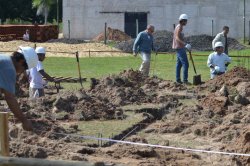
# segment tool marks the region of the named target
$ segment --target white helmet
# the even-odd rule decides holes
[[[184,20],[188,20],[188,18],[187,14],[181,14],[179,18],[179,21]]]
[[[38,57],[34,49],[35,48],[29,47],[24,47],[20,46],[18,52],[23,54],[25,59],[28,66],[28,69],[30,69],[36,66],[38,61]]]
[[[217,47],[223,47],[224,49],[224,46],[222,42],[216,42],[214,46],[215,50]]]
[[[39,54],[45,54],[46,52],[44,47],[36,47],[35,51],[36,51],[37,54],[41,53]]]

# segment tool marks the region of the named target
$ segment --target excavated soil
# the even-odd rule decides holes
[[[127,33],[121,31],[118,29],[113,29],[109,27],[107,29],[107,40],[118,41],[125,41],[131,39],[131,37],[126,34]],[[92,39],[94,41],[99,41],[97,42],[104,41],[104,34],[105,36],[104,32],[102,32]]]
[[[250,72],[243,68],[237,67],[229,71],[225,74],[196,87],[186,86],[154,77],[143,77],[140,72],[131,70],[123,71],[119,74],[101,78],[100,80],[92,78],[92,84],[91,89],[87,90],[71,91],[65,91],[55,95],[48,95],[35,101],[27,98],[23,98],[19,99],[22,110],[28,118],[32,120],[34,131],[30,132],[23,131],[20,123],[16,124],[16,120],[10,119],[10,142],[11,156],[74,160],[96,162],[103,162],[108,165],[124,164],[127,165],[196,165],[250,165],[250,157],[245,157],[210,154],[189,152],[181,150],[174,150],[144,146],[140,146],[125,144],[114,144],[108,147],[96,147],[85,142],[83,138],[79,137],[76,133],[79,131],[77,122],[96,119],[107,120],[117,119],[117,115],[121,115],[124,113],[120,106],[153,104],[178,103],[173,107],[169,107],[164,116],[155,118],[161,120],[154,120],[149,122],[146,128],[125,139],[127,141],[141,143],[151,143],[166,146],[171,146],[231,152],[250,154],[250,84],[249,80],[250,76]],[[150,111],[146,113],[150,117]],[[123,120],[127,120],[125,116]]]
[[[89,50],[92,51],[98,51],[96,52],[91,52],[90,55],[92,57],[96,57],[117,56],[127,56],[130,54],[123,53],[119,53],[120,50],[113,48],[107,45],[101,43],[85,42],[80,40],[72,39],[57,39],[49,41],[43,43],[39,43],[27,42],[21,40],[17,40],[6,42],[0,42],[0,52],[2,53],[7,52],[9,55],[12,52],[17,50],[19,46],[27,46],[34,47],[36,43],[37,48],[38,46],[45,47],[47,51],[46,56],[55,57],[75,57],[75,52],[78,51],[80,57],[89,57]],[[100,51],[107,51],[105,52],[101,52],[100,54]],[[62,51],[66,53],[61,53]]]

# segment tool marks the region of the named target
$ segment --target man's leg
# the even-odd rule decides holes
[[[29,97],[32,98],[40,97],[45,95],[44,90],[44,89],[31,88],[30,86],[29,91]]]
[[[140,67],[139,71],[141,71],[144,76],[148,76],[149,74],[150,67],[150,63],[151,55],[147,53],[141,52],[142,63]]]
[[[182,64],[180,58],[180,53],[178,49],[177,52],[176,56],[177,54],[176,58],[177,62],[176,60],[176,82],[181,83],[180,73],[181,71]]]
[[[182,64],[183,68],[183,82],[188,82],[188,72],[189,64],[185,48],[181,48],[183,49],[179,49],[179,58]]]

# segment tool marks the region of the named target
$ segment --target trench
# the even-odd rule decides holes
[[[177,103],[171,102],[167,102],[169,103],[162,104],[162,106],[158,108],[144,108],[136,110],[135,109],[135,113],[143,113],[143,114],[145,118],[141,121],[137,123],[118,134],[113,136],[114,137],[110,137],[110,139],[117,140],[122,140],[132,135],[134,135],[138,132],[144,129],[151,124],[158,120],[162,119],[163,116],[169,113],[172,109],[177,107],[178,101]],[[101,145],[101,147],[107,147],[112,145],[116,143],[117,142],[113,142],[109,141],[111,142],[107,142]]]

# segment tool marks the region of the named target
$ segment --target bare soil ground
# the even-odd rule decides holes
[[[89,55],[89,50],[92,51],[98,51],[96,52],[92,52],[91,51],[90,56],[104,57],[105,56],[125,56],[130,55],[125,53],[111,52],[114,51],[121,51],[104,44],[100,43],[85,42],[80,40],[76,40],[70,39],[72,40],[64,39],[55,39],[57,40],[46,41],[48,42],[40,43],[26,42],[21,40],[17,40],[6,42],[0,42],[0,51],[1,53],[5,51],[15,51],[17,50],[19,46],[29,46],[34,47],[36,43],[37,48],[38,46],[45,47],[47,51],[48,51],[46,55],[48,56],[61,57],[75,57],[73,50],[74,51],[78,51],[80,57],[88,57]],[[63,49],[63,52],[69,52],[67,53],[59,53],[57,52],[62,52]],[[99,51],[106,51],[104,52],[97,52]]]
[[[129,117],[124,116],[126,111],[132,111],[138,114],[143,114],[144,118],[143,122],[137,124],[143,127],[126,136],[124,140],[132,142],[169,146],[250,154],[250,72],[243,68],[237,67],[223,75],[211,80],[200,86],[186,86],[157,78],[149,77],[143,77],[140,72],[131,70],[121,72],[120,74],[104,77],[100,80],[92,79],[92,87],[88,90],[84,90],[63,92],[56,95],[48,95],[36,101],[33,101],[24,97],[19,100],[23,112],[32,120],[34,128],[34,132],[29,132],[23,131],[19,123],[10,118],[10,136],[11,156],[74,160],[94,162],[103,162],[107,165],[115,165],[119,164],[148,166],[157,165],[250,165],[250,157],[244,157],[193,152],[127,144],[117,143],[103,147],[98,147],[96,144],[90,143],[78,135],[79,130],[78,124],[82,121],[91,121],[95,119],[107,121],[118,119],[125,122]],[[121,137],[113,137],[117,140],[132,131],[133,125],[127,132],[121,131]],[[148,105],[152,105],[151,109]]]

